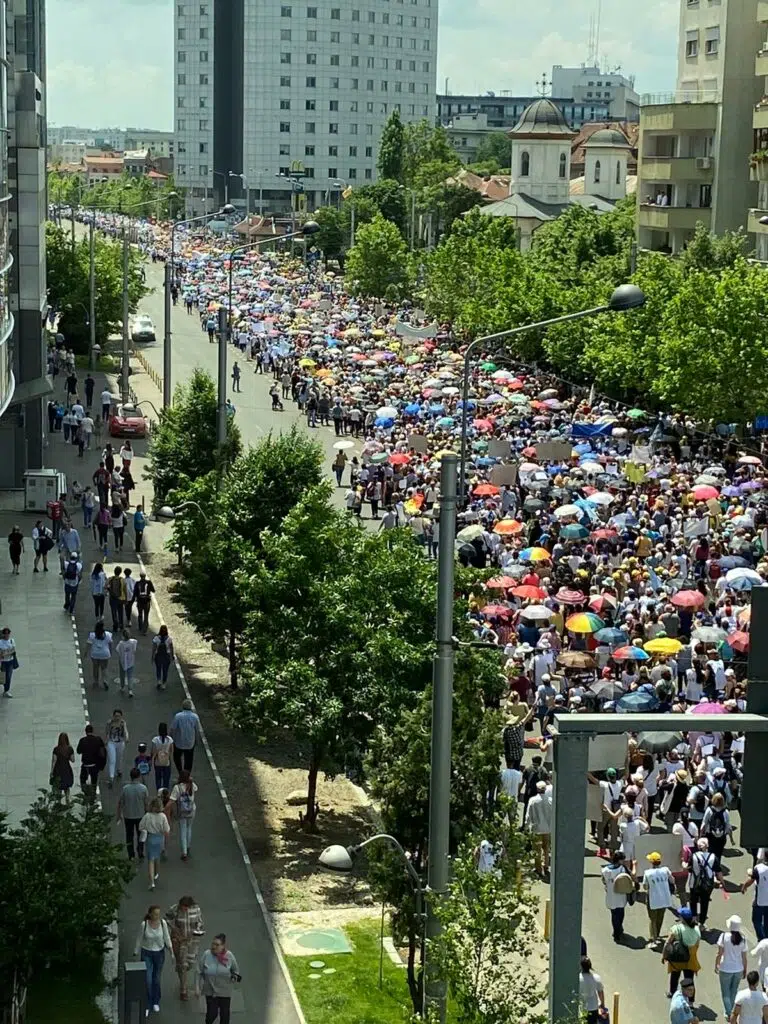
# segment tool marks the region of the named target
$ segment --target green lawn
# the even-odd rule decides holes
[[[95,1005],[94,1000],[102,987],[101,966],[97,963],[92,970],[83,971],[82,976],[69,980],[57,979],[49,976],[41,977],[31,987],[28,994],[26,1024],[105,1024],[105,1019]]]
[[[308,1024],[396,1024],[401,1024],[408,1019],[411,1004],[407,986],[405,969],[396,967],[384,952],[383,988],[379,990],[380,921],[373,919],[356,924],[347,925],[344,929],[354,948],[353,954],[341,954],[285,958]],[[328,975],[313,971],[308,964],[314,959],[323,960],[327,968],[335,968],[336,974]],[[321,977],[315,980],[310,979],[309,974],[320,973]]]

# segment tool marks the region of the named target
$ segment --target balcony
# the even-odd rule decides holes
[[[756,104],[753,113],[753,121],[752,123],[753,129],[768,129],[768,101]]]
[[[750,209],[748,213],[748,219],[747,232],[757,234],[768,235],[768,224],[764,225],[759,223],[761,218],[768,216],[768,211],[757,209]]]
[[[768,76],[768,48],[764,48],[757,52],[755,63],[755,76]]]
[[[713,182],[714,170],[714,158],[643,156],[640,162],[639,175],[644,181],[665,182],[699,182],[704,184]]]
[[[717,126],[718,102],[708,97],[715,95],[707,93],[708,100],[702,101],[696,98],[705,94],[689,93],[652,95],[648,97],[648,105],[643,105],[640,114],[641,132],[660,131],[666,132],[707,131],[714,132]],[[670,98],[670,102],[664,102],[665,96]],[[680,100],[675,97],[691,97]]]
[[[711,219],[711,209],[707,207],[679,207],[671,206],[661,207],[644,203],[639,206],[638,221],[639,225],[645,228],[669,231],[680,230],[693,230],[699,221],[709,228]]]
[[[768,0],[758,0],[757,11],[757,20],[759,23],[768,22]]]

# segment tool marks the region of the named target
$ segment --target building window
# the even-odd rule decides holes
[[[382,16],[382,23],[388,25],[390,22],[390,18],[389,13],[383,13]]]
[[[199,154],[208,154],[208,142],[199,142]]]
[[[352,22],[360,22],[360,10],[352,10],[351,14],[351,18]]]
[[[283,5],[281,8],[281,17],[289,18],[292,17],[292,7]]]
[[[394,83],[394,91],[399,94],[402,90],[402,82],[399,80]]]
[[[202,177],[207,177],[208,173],[208,165],[199,165],[199,175]]]
[[[528,177],[530,173],[530,156],[527,151],[523,151],[521,155],[520,166],[520,177]]]
[[[328,157],[338,157],[338,146],[333,145],[328,147]]]
[[[422,48],[425,52],[430,50],[430,43],[428,39],[424,39],[423,41]]]
[[[708,56],[712,56],[717,55],[719,48],[719,38],[720,34],[719,27],[716,26],[705,29],[705,54]]]
[[[315,122],[305,122],[305,134],[315,134]]]
[[[317,55],[314,53],[306,53],[306,63],[309,65],[316,65],[317,61]]]
[[[306,145],[304,151],[304,156],[315,156],[315,145]]]
[[[186,85],[186,74],[177,74],[177,85],[182,86]]]
[[[185,63],[186,59],[186,53],[183,51],[179,51],[177,54],[177,62],[180,63]]]
[[[367,91],[373,91],[374,87],[374,80],[367,80],[366,83],[366,87]]]
[[[331,178],[336,178],[337,176],[337,169],[336,167],[332,167],[328,169],[328,177]]]
[[[185,119],[179,119],[177,122],[177,132],[183,132],[186,130]]]
[[[373,125],[371,124],[366,124],[366,135],[373,135]]]
[[[180,18],[185,16],[185,5],[179,4],[177,6],[177,14]]]
[[[184,108],[185,104],[185,97],[183,96],[178,96],[177,99],[177,108],[181,109]]]
[[[355,78],[350,80],[350,86],[351,90],[358,90],[359,86],[359,80]]]
[[[358,124],[356,123],[351,123],[349,126],[349,133],[353,135],[357,135],[358,133]]]
[[[402,48],[403,44],[403,41],[402,37],[397,37],[396,40],[396,48]]]
[[[349,111],[352,112],[358,112],[358,101],[352,101],[350,102]]]
[[[209,58],[208,51],[199,51],[199,63],[207,63]]]
[[[208,15],[208,4],[201,4],[199,8],[199,12],[200,16],[205,17]]]
[[[317,30],[308,30],[306,33],[306,42],[317,42]]]
[[[375,12],[373,11],[369,11],[368,14],[368,23],[375,23],[376,18],[375,16]]]
[[[290,99],[280,99],[280,110],[291,110],[291,103]]]
[[[411,59],[408,63],[409,67],[409,71],[414,72],[416,71],[416,62],[412,60]]]
[[[340,32],[338,31],[331,32],[331,36],[330,40],[332,44],[340,44]]]
[[[694,30],[686,32],[686,45],[685,52],[686,58],[696,58],[698,55],[698,31]]]
[[[368,57],[366,60],[366,67],[369,69],[374,69],[375,65],[375,58],[373,57]]]
[[[616,184],[619,185],[621,184],[621,162],[617,160],[616,169]]]
[[[338,134],[338,123],[329,123],[329,134]]]
[[[330,56],[330,66],[340,66],[340,60],[339,55],[335,54]]]
[[[311,18],[316,19],[317,17],[317,7],[307,7],[306,14],[307,18]]]
[[[359,58],[356,54],[351,57],[351,67],[359,67]]]
[[[339,100],[329,100],[329,110],[335,112],[339,110]]]
[[[305,102],[305,111],[316,111],[316,100],[312,99],[306,99]]]
[[[279,156],[290,156],[290,144],[279,144]]]
[[[284,176],[290,176],[290,166],[280,166],[279,169],[279,175]]]
[[[381,83],[381,91],[388,91],[388,82],[384,79]]]
[[[349,180],[355,180],[357,177],[357,171],[355,168],[351,168],[348,170],[348,174],[347,176]]]
[[[395,62],[395,70],[399,71],[402,70],[402,60],[398,58]]]
[[[365,181],[366,180],[372,180],[372,169],[368,168],[366,168],[364,172]]]
[[[417,27],[417,19],[415,16],[411,16],[409,20],[410,20],[410,25],[413,29]]]
[[[360,38],[359,33],[353,33],[351,39],[353,45],[359,45],[360,42]]]
[[[408,92],[411,94],[415,93],[415,83],[413,82],[409,82],[408,85]]]
[[[422,70],[425,74],[430,72],[430,61],[426,61],[422,63]]]
[[[314,178],[314,168],[310,166],[305,166],[304,171],[304,176],[308,178]]]
[[[373,147],[371,146],[366,146],[365,149],[365,156],[368,158],[372,158],[373,154]]]
[[[186,154],[186,143],[182,142],[179,142],[178,145],[177,150],[178,154]]]
[[[316,88],[316,78],[313,76],[309,76],[305,78],[305,88]]]
[[[567,158],[565,153],[561,153],[559,159],[559,177],[562,179],[566,178],[567,168]]]
[[[340,20],[340,8],[331,8],[330,14],[331,20]]]
[[[199,96],[199,108],[204,109],[207,107],[207,97],[203,96]]]
[[[291,41],[291,29],[280,29],[280,37],[281,41]]]
[[[335,77],[329,80],[331,90],[332,89],[339,89],[339,78]]]
[[[208,86],[209,82],[208,74],[199,74],[199,85],[204,86]]]
[[[600,183],[601,177],[601,163],[598,159],[595,163],[594,172],[594,183]]]
[[[208,40],[209,36],[207,27],[201,27],[199,30],[199,40]]]
[[[209,128],[209,123],[208,119],[200,119],[198,123],[199,127],[198,130],[203,131],[207,131]]]
[[[381,38],[381,44],[385,48],[389,46],[389,36],[386,35]],[[384,58],[384,66],[388,66],[388,60]]]
[[[370,46],[374,46],[375,44],[375,35],[373,34],[369,34],[368,37],[368,45]]]
[[[357,146],[350,146],[348,155],[351,157],[357,157]]]
[[[291,86],[291,76],[280,76],[280,86],[290,88]]]
[[[289,122],[280,122],[279,129],[280,133],[290,133],[291,127]]]
[[[366,112],[372,114],[374,110],[374,104],[372,101],[366,103]]]

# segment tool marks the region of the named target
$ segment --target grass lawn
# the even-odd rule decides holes
[[[308,1024],[398,1024],[402,1024],[409,1014],[411,1004],[407,986],[405,969],[396,967],[385,953],[383,963],[383,988],[379,990],[380,920],[374,919],[343,927],[354,948],[353,954],[340,954],[285,958]],[[325,975],[310,968],[309,962],[316,959],[324,961],[327,968],[335,968],[336,974]],[[315,980],[310,979],[309,974],[320,973],[321,977]]]
[[[26,1024],[105,1024],[105,1019],[95,1005],[94,1000],[102,986],[101,967],[99,963],[90,971],[83,971],[82,976],[65,980],[43,975],[31,987],[28,994]]]

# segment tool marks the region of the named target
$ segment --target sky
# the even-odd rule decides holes
[[[48,0],[48,109],[50,122],[88,127],[126,126],[170,130],[173,123],[173,0]],[[515,95],[533,95],[543,72],[550,76],[553,63],[577,66],[587,61],[590,17],[599,0],[471,0],[439,0],[438,91],[443,92],[446,78],[452,94],[508,90]],[[624,74],[634,74],[638,92],[661,92],[674,88],[679,0],[603,0],[599,51],[604,69],[620,67]]]

